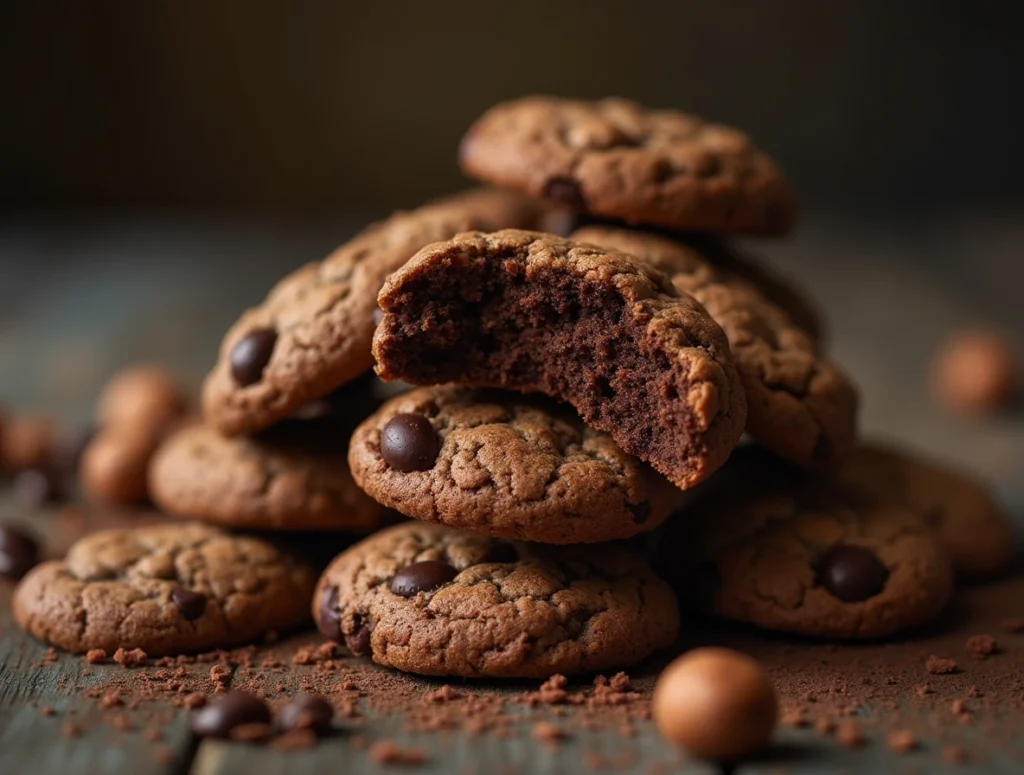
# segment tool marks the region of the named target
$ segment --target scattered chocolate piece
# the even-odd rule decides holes
[[[244,691],[235,690],[221,696],[195,713],[192,719],[192,731],[198,736],[203,737],[226,738],[232,736],[232,732],[236,727],[253,724],[269,725],[271,719],[270,709],[265,702],[252,694]]]
[[[998,645],[995,639],[991,635],[985,634],[978,634],[968,638],[966,642],[966,648],[971,654],[973,658],[981,660],[998,652]]]
[[[388,466],[400,472],[427,471],[431,469],[436,461],[438,450],[438,441],[436,433],[428,418],[420,414],[402,413],[392,418],[381,431],[380,448],[381,457]]]
[[[118,648],[113,656],[113,661],[122,667],[131,668],[144,667],[148,661],[148,655],[141,649],[137,648],[129,650],[122,648]]]
[[[255,384],[261,380],[265,369],[272,357],[278,336],[275,330],[268,328],[257,328],[248,333],[233,346],[230,356],[230,366],[232,375],[237,385],[244,387]]]
[[[700,648],[689,652],[671,663],[658,679],[652,701],[653,717],[663,737],[701,758],[720,761],[737,761],[762,747],[771,735],[778,714],[777,699],[773,688],[760,664],[744,654],[721,648]]]
[[[20,579],[33,567],[39,562],[39,545],[36,539],[26,531],[10,525],[0,525],[0,576],[15,579]]]
[[[85,659],[88,664],[101,664],[107,661],[108,655],[106,651],[102,649],[92,649],[86,652]]]
[[[913,734],[906,730],[898,730],[889,734],[887,738],[887,743],[890,749],[898,753],[907,753],[916,750],[919,745],[917,740]]]
[[[956,673],[959,669],[955,660],[947,658],[942,658],[932,655],[926,661],[925,666],[928,673],[935,675],[944,675]]]
[[[379,741],[371,746],[369,754],[372,761],[378,764],[389,764],[411,766],[418,766],[426,763],[429,759],[424,751],[415,747],[404,748],[391,741]]]
[[[301,694],[296,697],[278,713],[275,719],[275,727],[281,732],[287,732],[304,729],[312,731],[317,734],[322,734],[330,729],[334,713],[334,709],[323,696]]]
[[[433,591],[456,578],[458,571],[446,562],[438,561],[421,561],[410,565],[402,569],[393,577],[390,587],[392,593],[405,598],[414,597],[421,592]]]

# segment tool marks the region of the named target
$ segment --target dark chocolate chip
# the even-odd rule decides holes
[[[652,512],[652,507],[649,501],[644,501],[637,504],[628,503],[627,508],[633,514],[634,524],[642,524],[648,520]]]
[[[275,719],[275,728],[281,733],[301,729],[310,730],[318,734],[322,734],[330,729],[334,713],[333,707],[323,696],[315,695],[299,694],[289,703],[280,710]]]
[[[493,544],[488,550],[482,563],[511,563],[518,560],[518,552],[514,546],[507,542],[501,541]]]
[[[254,384],[260,381],[264,371],[272,356],[277,339],[277,332],[269,328],[258,328],[251,331],[235,344],[230,353],[231,373],[236,383],[242,387]]]
[[[207,598],[204,594],[193,591],[180,586],[175,586],[171,593],[172,600],[179,608],[184,618],[189,621],[193,621],[199,618],[203,613],[206,607],[207,602]]]
[[[60,479],[55,473],[47,469],[37,468],[23,469],[16,474],[13,483],[13,489],[14,495],[18,502],[26,507],[34,509],[63,500],[64,494]]]
[[[355,614],[353,618],[354,630],[352,634],[346,635],[344,639],[346,645],[353,655],[358,656],[363,656],[371,652],[371,640],[372,630],[368,623],[366,623],[361,615]]]
[[[446,562],[438,561],[421,561],[410,565],[398,572],[391,581],[390,589],[392,593],[404,597],[413,597],[421,592],[426,592],[434,590],[453,580],[458,574],[457,570]]]
[[[831,459],[835,451],[835,445],[831,438],[824,434],[820,434],[812,451],[813,460],[824,463]]]
[[[859,602],[867,600],[881,592],[888,577],[888,571],[873,551],[859,546],[844,544],[836,544],[823,553],[818,559],[816,566],[818,582],[833,595],[844,602]]]
[[[31,535],[24,531],[12,526],[0,526],[0,576],[16,579],[20,579],[24,575],[39,562],[39,544]]]
[[[431,469],[435,463],[438,451],[438,439],[431,423],[427,418],[419,414],[404,413],[395,416],[385,425],[381,433],[380,450],[383,460],[392,468],[402,472],[423,471]]]
[[[340,643],[343,639],[338,604],[338,588],[334,586],[328,586],[323,591],[321,595],[319,613],[317,620],[318,628],[323,635],[330,640]]]
[[[244,691],[234,690],[214,699],[212,703],[195,713],[191,724],[193,733],[201,737],[228,738],[234,728],[243,724],[268,723],[272,720],[270,709],[262,699]]]
[[[567,178],[552,178],[545,187],[544,197],[564,205],[578,212],[585,212],[587,208],[582,192],[577,182]]]

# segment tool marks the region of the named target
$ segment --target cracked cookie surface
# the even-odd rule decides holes
[[[501,538],[550,543],[581,543],[623,539],[655,528],[668,516],[681,493],[643,462],[621,450],[610,435],[588,428],[569,407],[500,391],[442,386],[416,389],[392,399],[353,433],[348,459],[357,483],[375,499],[413,518]],[[382,452],[382,433],[396,417],[407,415],[427,417],[438,440],[437,455],[426,470],[402,471],[388,464]]]
[[[360,655],[370,655],[377,663],[417,674],[475,677],[541,677],[628,667],[673,642],[679,628],[678,611],[672,590],[636,555],[616,545],[554,547],[497,540],[414,521],[379,532],[340,555],[321,577],[313,603],[313,613],[322,632]],[[417,572],[417,568],[429,568],[432,573]]]
[[[812,338],[752,284],[715,267],[697,246],[655,234],[593,225],[576,231],[570,239],[619,250],[650,262],[669,277],[678,290],[696,298],[725,332],[747,396],[747,431],[764,446],[795,463],[810,468],[835,469],[844,461],[855,444],[858,394],[850,380],[835,364],[819,354]]]
[[[705,489],[696,493],[694,503],[670,525],[671,535],[662,542],[662,564],[685,569],[677,580],[678,591],[699,606],[718,615],[764,628],[820,637],[861,639],[885,637],[923,625],[939,614],[952,593],[952,572],[947,557],[924,521],[915,512],[900,506],[864,502],[863,493],[834,481],[803,476],[772,461],[763,450],[748,447],[734,453],[733,459]]]
[[[205,420],[225,435],[249,434],[267,427],[372,368],[371,346],[376,296],[385,278],[423,246],[470,229],[492,230],[508,227],[531,227],[539,217],[541,206],[509,192],[478,189],[440,200],[411,211],[401,211],[368,228],[320,262],[306,264],[279,282],[260,305],[245,312],[225,336],[218,361],[204,383],[203,404]],[[249,361],[240,378],[233,365],[233,358]]]
[[[594,215],[685,230],[784,235],[793,229],[797,215],[797,202],[780,168],[741,131],[677,111],[647,109],[626,99],[610,98],[590,103],[537,95],[495,105],[476,121],[462,140],[459,163],[466,174],[481,180],[552,200],[575,211]]]
[[[330,433],[331,426],[309,427],[318,421],[286,421],[259,437],[225,437],[202,424],[184,428],[162,443],[149,468],[150,494],[156,504],[167,512],[235,529],[370,531],[391,521],[388,510],[366,495],[354,482],[345,459],[347,433]]]
[[[13,596],[13,613],[20,626],[36,638],[73,652],[140,648],[151,656],[194,652],[248,643],[265,632],[295,626],[308,619],[308,601],[316,581],[314,571],[297,558],[260,539],[229,534],[213,527],[192,523],[170,523],[133,529],[100,531],[73,544],[65,560],[47,562],[35,567],[20,583]]]
[[[589,426],[610,434],[623,450],[648,462],[683,490],[706,478],[725,461],[742,433],[746,418],[746,397],[723,331],[693,298],[676,290],[663,274],[629,255],[536,232],[506,230],[490,234],[468,233],[424,249],[388,279],[377,301],[385,314],[373,340],[378,374],[385,379],[402,379],[417,385],[453,383],[543,393],[571,404]]]
[[[945,550],[958,577],[967,580],[983,579],[1007,570],[1017,560],[1016,537],[1007,513],[983,485],[968,474],[902,450],[877,443],[859,445],[840,473],[840,480],[865,492],[880,503],[899,505],[921,515]]]

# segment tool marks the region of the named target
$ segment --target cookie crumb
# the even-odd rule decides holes
[[[436,703],[444,703],[458,699],[463,696],[450,686],[446,684],[439,689],[425,694],[423,699],[427,702]]]
[[[194,710],[205,706],[207,702],[207,696],[200,692],[193,692],[185,696],[182,701],[185,708]]]
[[[978,634],[968,638],[966,642],[966,648],[970,653],[974,659],[982,660],[998,652],[998,645],[994,638],[988,634]]]
[[[808,727],[809,722],[804,713],[803,709],[798,708],[784,711],[780,720],[783,725],[798,728]]]
[[[616,692],[626,692],[631,690],[631,678],[624,672],[620,672],[612,677],[609,684],[612,690]]]
[[[378,764],[388,765],[419,766],[425,764],[428,760],[426,753],[421,749],[413,747],[404,748],[391,741],[379,741],[371,746],[369,753],[371,760]]]
[[[113,658],[114,662],[122,667],[127,668],[144,667],[148,662],[148,656],[146,652],[139,648],[128,650],[119,647],[115,652]]]
[[[1024,618],[1020,617],[1012,617],[1002,620],[1002,630],[1007,633],[1016,634],[1024,632]]]
[[[124,705],[120,690],[115,688],[105,693],[100,700],[100,704],[102,708],[107,709],[114,707]]]
[[[50,706],[44,706],[40,709],[40,713],[44,716],[51,717],[57,714],[54,708]]]
[[[898,753],[907,753],[917,749],[919,744],[913,734],[906,730],[898,730],[889,734],[887,738],[887,743],[890,749]]]
[[[943,760],[950,764],[966,764],[969,758],[966,749],[961,746],[951,745],[943,749],[942,756]]]
[[[854,748],[859,747],[864,744],[865,739],[859,725],[853,722],[843,722],[837,727],[836,734],[836,738],[839,745],[845,748]]]
[[[918,696],[924,697],[934,692],[928,684],[923,684],[916,687],[915,691]]]
[[[105,663],[108,658],[107,652],[103,649],[91,649],[86,652],[85,656],[85,660],[87,663],[92,665]]]
[[[217,664],[210,668],[210,680],[217,684],[222,684],[226,682],[231,675],[231,671],[227,666]]]
[[[944,675],[956,673],[960,670],[955,660],[948,658],[943,658],[933,655],[926,660],[925,667],[928,673],[935,675]]]
[[[959,716],[964,715],[970,712],[965,701],[962,699],[954,699],[951,705],[951,709],[954,714]]]
[[[550,722],[540,721],[533,725],[532,736],[535,740],[551,743],[557,743],[566,738],[566,732],[559,726]]]

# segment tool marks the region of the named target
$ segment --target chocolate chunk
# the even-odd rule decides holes
[[[61,483],[57,475],[48,469],[42,468],[29,468],[16,473],[13,483],[13,489],[14,495],[18,502],[31,509],[37,509],[46,505],[61,501],[64,495]]]
[[[15,527],[9,526],[0,526],[0,576],[16,579],[20,579],[34,566],[39,562],[39,546],[37,541],[26,532]]]
[[[201,737],[229,738],[232,730],[243,724],[269,723],[271,719],[270,709],[264,701],[249,693],[238,690],[234,690],[216,699],[210,704],[195,713],[192,719],[192,732]]]
[[[277,332],[269,328],[259,328],[251,331],[235,344],[230,354],[231,372],[236,383],[242,387],[254,384],[261,380],[264,370],[272,356],[277,339]]]
[[[362,656],[368,654],[371,649],[371,640],[372,630],[368,623],[366,623],[361,615],[356,614],[352,620],[355,626],[354,631],[351,635],[345,636],[345,644],[354,656]]]
[[[401,472],[424,471],[433,467],[438,453],[438,438],[428,418],[418,414],[404,413],[395,416],[384,427],[381,434],[380,449],[383,460],[392,468]]]
[[[866,600],[881,592],[888,577],[888,571],[875,554],[871,551],[862,547],[838,543],[819,556],[816,566],[818,582],[837,598],[845,602],[858,602]]]
[[[333,707],[324,697],[316,695],[299,694],[291,702],[279,711],[275,720],[275,726],[279,732],[288,732],[301,729],[308,730],[321,734],[330,729],[331,723],[334,713]]]
[[[185,619],[189,621],[193,621],[201,616],[205,609],[207,603],[207,599],[205,595],[185,588],[177,585],[172,591],[171,596],[172,600],[179,608]]]
[[[582,192],[577,182],[567,178],[552,178],[545,187],[545,197],[580,212],[585,212],[587,208]]]
[[[336,642],[342,642],[342,633],[338,603],[338,588],[334,586],[328,586],[322,591],[320,603],[320,615],[318,619],[318,628],[325,637]]]
[[[410,565],[400,571],[393,577],[390,587],[391,593],[404,597],[413,597],[419,593],[431,591],[438,588],[451,581],[458,575],[458,571],[447,563],[440,561],[422,561]]]

